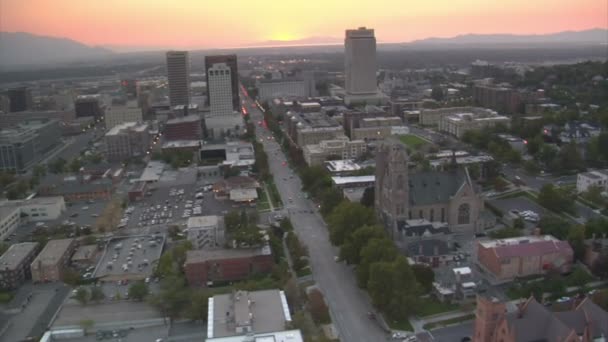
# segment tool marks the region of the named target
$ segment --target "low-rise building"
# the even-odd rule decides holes
[[[323,140],[316,144],[307,145],[303,147],[303,156],[308,166],[321,165],[329,158],[350,159],[355,159],[364,154],[367,150],[367,146],[364,140],[350,140],[346,137],[342,137],[334,140]]]
[[[446,241],[437,239],[422,239],[424,240],[415,241],[408,244],[407,249],[409,257],[417,263],[422,263],[434,268],[448,265],[449,262],[453,260],[453,257]]]
[[[368,175],[366,176],[346,176],[342,177],[338,176],[331,177],[333,183],[336,187],[341,188],[358,188],[373,187],[375,182],[375,175]]]
[[[20,211],[19,207],[14,205],[8,205],[6,206],[0,206],[0,240],[4,240],[12,234],[21,222]]]
[[[21,211],[21,216],[24,217],[29,221],[45,221],[58,219],[62,213],[66,210],[66,205],[63,196],[50,196],[48,197],[36,197],[28,200],[18,201],[9,201],[12,202],[16,202]]]
[[[439,130],[450,134],[460,138],[468,131],[473,130],[480,130],[489,129],[497,126],[498,125],[504,125],[508,127],[510,123],[510,118],[505,116],[495,115],[497,114],[489,115],[480,115],[473,113],[462,112],[442,117],[439,123]]]
[[[570,272],[573,261],[573,251],[568,242],[559,240],[549,235],[539,236],[535,235],[477,242],[477,264],[484,272],[484,276],[492,283],[502,283],[509,282],[521,277],[544,274],[552,270],[562,273]]]
[[[19,123],[7,128],[0,129],[0,171],[23,173],[30,169],[41,159],[55,148],[60,143],[61,129],[58,120],[52,120],[46,119],[26,121],[22,119]]]
[[[241,339],[222,339],[228,337],[239,336],[243,337],[258,334],[265,336],[285,331],[287,325],[292,321],[284,291],[273,289],[272,290],[250,291],[238,291],[227,294],[216,295],[208,299],[208,312],[209,322],[207,330],[207,341],[221,342],[228,341],[244,341]],[[301,342],[299,331],[287,331],[295,337],[299,336]],[[298,339],[289,339],[269,340],[271,341],[298,341]],[[255,341],[268,341],[260,338]]]
[[[169,154],[174,153],[187,152],[192,153],[193,158],[193,162],[198,162],[199,158],[199,152],[201,145],[200,140],[176,140],[172,141],[168,141],[164,143],[161,148],[162,151]]]
[[[224,245],[224,224],[222,216],[210,215],[208,216],[198,216],[190,217],[187,222],[187,239],[192,242],[194,249],[216,248]]]
[[[246,190],[250,189],[255,190],[261,187],[260,186],[259,182],[254,179],[250,177],[244,176],[236,176],[223,179],[213,184],[213,188],[214,196],[219,199],[225,199],[230,198],[231,191],[236,190]]]
[[[286,115],[284,122],[286,133],[293,143],[302,148],[307,145],[317,144],[325,140],[330,140],[343,137],[344,135],[342,126],[334,119],[324,114],[316,112],[312,113],[298,113],[289,111]]]
[[[52,282],[62,280],[63,274],[66,267],[68,265],[76,246],[76,241],[72,238],[68,239],[50,240],[31,264],[32,281],[36,283],[43,282]]]
[[[147,183],[143,181],[136,181],[129,190],[128,195],[129,201],[134,202],[143,199],[148,189],[148,183]]]
[[[229,142],[225,144],[206,144],[200,147],[200,159],[204,164],[209,165],[215,164],[216,165],[234,167],[244,169],[252,167],[255,163],[255,155],[253,146],[251,143],[243,142]]]
[[[604,191],[608,191],[608,170],[596,170],[594,171],[585,172],[577,174],[577,192],[580,193],[588,191],[590,187],[598,187]]]
[[[116,126],[128,122],[142,122],[143,120],[142,109],[135,105],[127,106],[113,106],[107,109],[105,113],[105,125],[107,130],[111,129]]]
[[[329,160],[324,163],[326,168],[332,175],[336,175],[338,176],[342,175],[346,175],[354,173],[357,171],[361,170],[361,166],[355,162],[351,159],[346,159],[344,160]]]
[[[148,130],[148,125],[144,123],[128,122],[115,126],[106,133],[105,138],[107,159],[111,161],[119,161],[135,157],[143,157],[148,153],[150,146],[150,136]]]
[[[77,248],[71,258],[71,262],[73,266],[83,269],[93,266],[97,264],[97,259],[101,251],[98,245],[85,245]]]
[[[66,202],[71,202],[85,200],[110,199],[113,187],[113,183],[111,179],[100,179],[88,182],[83,177],[75,176],[64,177],[60,175],[53,175],[51,176],[47,176],[37,188],[38,194],[42,196],[62,196]]]
[[[433,126],[438,127],[440,123],[442,118],[456,114],[463,113],[471,113],[475,115],[482,116],[489,116],[498,115],[495,111],[490,109],[478,107],[446,107],[448,108],[428,109],[421,109],[419,112],[419,121],[421,125],[428,126]]]
[[[182,140],[201,140],[203,137],[201,118],[199,114],[193,114],[168,120],[164,125],[163,134],[165,141]]]
[[[16,289],[28,279],[31,278],[30,265],[37,253],[39,244],[36,242],[24,242],[11,245],[5,253],[0,256],[0,288],[6,290]]]
[[[354,140],[364,140],[369,141],[382,140],[393,134],[394,127],[403,127],[403,122],[401,118],[394,116],[378,116],[376,117],[370,117],[361,119],[359,123],[359,127],[351,128],[350,138]]]
[[[199,250],[188,251],[186,256],[185,269],[186,277],[190,286],[201,287],[228,282],[243,280],[255,274],[265,274],[270,273],[274,264],[270,247],[265,246],[260,248],[237,248],[229,249]]]

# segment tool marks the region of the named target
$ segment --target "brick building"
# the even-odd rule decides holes
[[[570,310],[554,312],[531,297],[524,302],[513,312],[507,312],[505,303],[499,301],[495,298],[486,298],[478,296],[477,303],[473,342],[521,342],[525,341],[580,342],[605,341],[605,337],[608,336],[608,313],[588,298],[578,301],[574,301]]]
[[[201,119],[199,115],[187,115],[189,116],[180,117],[168,120],[165,124],[163,131],[163,134],[165,141],[183,140],[201,140],[203,136],[202,131]]]
[[[568,242],[559,240],[552,236],[547,235],[543,236],[528,236],[477,242],[477,263],[491,283],[502,283],[512,281],[519,277],[524,277],[532,275],[541,275],[551,270],[555,270],[564,273],[571,271],[573,259],[573,251]]]
[[[67,266],[76,247],[76,241],[73,239],[60,239],[58,240],[50,240],[44,248],[31,264],[32,281],[36,283],[41,282],[50,282],[62,280],[64,269]]]
[[[255,274],[262,274],[271,272],[274,263],[270,248],[267,246],[261,248],[241,249],[194,250],[187,252],[185,267],[185,271],[186,277],[190,286],[194,286],[205,287],[214,283],[218,283],[243,280]]]
[[[0,258],[0,289],[9,290],[15,289],[31,277],[30,265],[38,250],[39,244],[35,242],[24,242],[11,245],[9,248]]]

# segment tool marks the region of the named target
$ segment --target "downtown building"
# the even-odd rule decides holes
[[[122,161],[134,157],[144,157],[148,152],[150,145],[150,138],[148,130],[148,125],[144,123],[129,122],[115,126],[105,134],[106,152],[106,156],[109,161]]]
[[[168,51],[166,54],[167,75],[169,87],[169,94],[170,106],[173,107],[180,105],[186,105],[190,104],[190,64],[189,53],[186,51]]]
[[[345,96],[344,101],[346,105],[357,104],[380,104],[386,101],[385,96],[380,93],[378,89],[376,77],[377,66],[376,55],[376,40],[373,29],[368,29],[364,27],[359,27],[358,29],[346,30],[345,37]]]
[[[207,80],[209,80],[210,75],[209,71],[213,66],[214,64],[218,64],[222,63],[226,65],[230,70],[230,84],[232,95],[232,107],[234,111],[240,111],[241,106],[240,102],[239,91],[239,81],[238,76],[237,57],[234,53],[230,55],[215,55],[205,56],[205,71]],[[210,105],[211,94],[210,87],[207,87],[207,101]]]
[[[30,88],[25,87],[16,87],[14,88],[10,88],[5,91],[4,94],[6,97],[8,106],[8,112],[20,112],[30,110],[33,106],[32,96]]]
[[[128,104],[125,106],[113,106],[109,108],[106,112],[105,119],[105,125],[108,130],[120,124],[127,122],[142,122],[143,120],[142,109],[138,107],[134,104]]]
[[[43,120],[39,121],[30,121],[16,125],[10,128],[0,130],[0,171],[6,171],[19,173],[23,173],[31,168],[50,151],[60,143],[61,129],[57,120]]]
[[[238,136],[244,125],[240,111],[234,111],[233,101],[232,70],[230,66],[224,63],[216,63],[209,67],[207,74],[207,84],[209,95],[210,107],[210,111],[205,118],[205,124],[207,131],[207,136],[214,140],[221,139],[227,136]]]
[[[80,118],[89,117],[95,120],[102,120],[105,114],[101,100],[101,96],[97,94],[95,95],[81,95],[76,97],[74,104],[76,118]]]

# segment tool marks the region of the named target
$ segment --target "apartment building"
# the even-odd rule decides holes
[[[7,251],[0,257],[0,289],[7,290],[16,289],[28,279],[31,277],[30,269],[30,265],[37,253],[39,244],[36,242],[24,242],[11,245]]]
[[[284,121],[286,131],[292,142],[301,148],[307,145],[317,144],[324,140],[331,140],[344,136],[343,129],[341,125],[335,120],[324,114],[318,112],[310,113],[304,113],[288,112]]]
[[[598,187],[604,191],[608,191],[608,170],[596,170],[583,173],[579,173],[577,176],[577,192],[580,193],[590,190],[588,189],[593,186]]]
[[[150,136],[148,130],[148,124],[144,123],[128,122],[113,127],[113,128],[106,133],[105,137],[107,158],[111,161],[120,161],[134,157],[142,157],[146,155],[150,147]]]
[[[76,239],[68,239],[50,240],[31,264],[32,281],[36,283],[45,282],[52,282],[62,280],[64,269],[67,266],[76,247]]]
[[[142,122],[143,120],[142,109],[137,107],[136,105],[126,106],[113,106],[107,109],[105,115],[105,125],[107,130],[111,129],[116,126],[128,122]]]
[[[439,124],[439,130],[460,138],[468,131],[473,130],[482,130],[494,128],[498,125],[503,125],[508,127],[511,119],[505,116],[493,115],[485,116],[487,115],[477,115],[473,113],[458,113],[450,115],[441,118]]]

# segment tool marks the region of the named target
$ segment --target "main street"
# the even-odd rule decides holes
[[[339,332],[341,341],[354,342],[358,341],[365,342],[386,340],[386,334],[376,321],[368,318],[367,313],[373,309],[367,294],[357,287],[356,281],[353,269],[343,263],[336,262],[334,258],[338,253],[338,249],[330,244],[326,225],[322,219],[313,202],[303,196],[299,176],[285,163],[286,158],[279,145],[274,139],[270,138],[272,134],[265,128],[257,123],[263,120],[263,115],[250,98],[243,94],[251,119],[256,126],[256,137],[262,144],[268,156],[270,171],[274,177],[277,187],[295,230],[301,241],[308,247],[314,279],[324,294],[331,312],[331,317]]]

